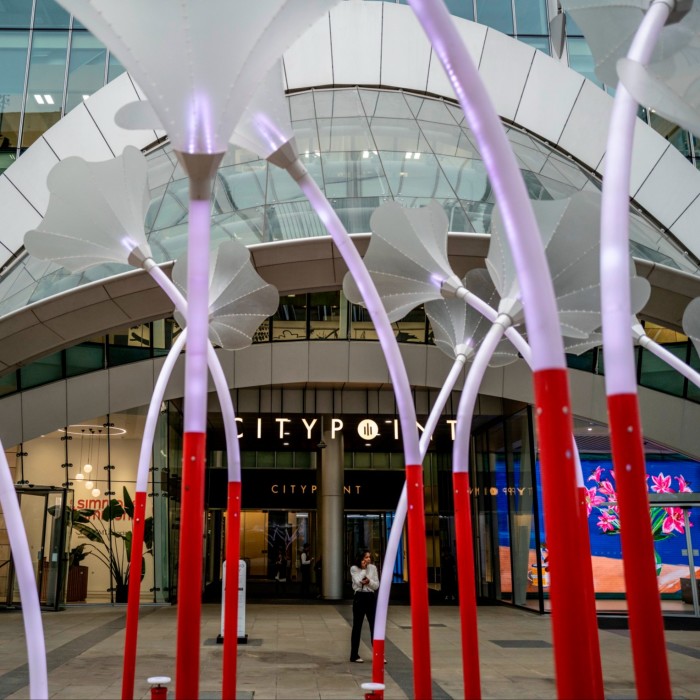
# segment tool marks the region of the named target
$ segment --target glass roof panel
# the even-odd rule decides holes
[[[441,100],[389,90],[347,88],[315,90],[288,96],[300,156],[312,177],[325,192],[350,233],[368,232],[371,214],[382,203],[393,198],[408,207],[422,206],[437,198],[447,214],[451,231],[489,232],[494,204],[492,190],[469,128],[464,124],[459,107]],[[297,184],[284,172],[247,151],[233,147],[226,153],[216,179],[212,204],[212,244],[234,238],[246,244],[327,235],[323,225],[303,197]],[[150,201],[145,226],[154,257],[159,263],[175,259],[186,251],[188,182],[168,143],[148,154]],[[598,178],[567,156],[531,135],[507,125],[506,132],[519,162],[529,195],[535,199],[563,198],[580,189],[600,189]],[[83,274],[71,275],[51,264],[25,255],[0,278],[0,314],[6,314],[29,303],[129,269],[123,266],[102,265]],[[633,210],[630,229],[632,254],[699,275],[698,266],[654,222]]]

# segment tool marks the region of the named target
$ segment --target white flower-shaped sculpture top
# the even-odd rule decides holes
[[[651,0],[561,0],[562,7],[583,31],[595,62],[597,76],[604,82],[614,86],[617,82],[616,63],[626,55],[644,15],[651,4]],[[691,43],[691,37],[688,29],[682,29],[681,25],[695,24],[696,20],[689,17],[695,10],[691,9],[692,0],[677,0],[668,21],[661,34],[654,52],[653,61],[662,60],[676,52],[683,49]]]
[[[491,326],[490,322],[480,313],[464,303],[462,299],[451,297],[428,302],[424,305],[426,313],[430,321],[435,343],[444,353],[453,358],[459,353],[464,353],[468,360],[472,358]],[[464,286],[493,308],[497,306],[499,299],[498,295],[486,269],[473,269],[464,277]],[[489,362],[489,366],[503,366],[518,360],[518,353],[508,340],[502,339]]]
[[[92,266],[109,262],[138,265],[131,256],[136,252],[141,257],[151,257],[144,229],[144,222],[149,202],[146,159],[138,149],[128,146],[119,157],[106,161],[91,163],[77,157],[67,158],[53,167],[46,181],[51,195],[43,222],[34,230],[28,231],[25,236],[25,248],[35,257],[54,261],[72,272],[79,272]]]
[[[227,349],[240,349],[250,345],[254,334],[262,322],[276,311],[280,299],[277,290],[261,278],[251,263],[249,249],[237,242],[232,240],[223,243],[212,253],[209,270],[210,288],[210,312],[209,337],[213,343]],[[176,263],[173,269],[173,280],[180,289],[184,289],[186,284],[187,257],[183,256]],[[177,311],[175,317],[178,323],[183,326],[187,323]]]
[[[280,60],[274,65],[249,102],[230,139],[233,144],[246,149],[264,159],[268,157],[293,138],[294,134],[291,123],[288,103],[284,91],[283,68]]]
[[[252,95],[284,51],[318,18],[339,0],[266,0],[260,3],[244,0],[182,0],[176,3],[167,0],[58,0],[117,56],[146,94],[176,150],[193,154],[225,153],[232,133]]]
[[[688,304],[684,312],[682,320],[682,325],[684,333],[690,338],[698,354],[700,354],[700,297],[697,297]]]
[[[364,261],[373,279],[391,322],[395,322],[421,303],[442,298],[441,287],[446,280],[453,280],[458,288],[461,284],[450,268],[447,253],[448,220],[441,206],[433,200],[425,208],[405,208],[395,202],[385,203],[374,212],[370,221],[372,235]],[[343,284],[344,293],[351,302],[359,304],[363,301],[352,276],[346,273]]]
[[[625,57],[618,62],[618,72],[620,80],[637,102],[653,110],[661,116],[693,132],[696,136],[700,136],[700,7],[694,5],[679,23],[665,26],[661,35],[661,40],[652,57],[650,64],[646,67]]]
[[[599,233],[600,211],[600,193],[580,191],[567,199],[533,202],[554,285],[562,334],[567,337],[585,339],[601,326],[600,305],[600,271],[599,267],[600,245]],[[511,254],[506,240],[500,216],[496,209],[491,235],[491,243],[486,263],[496,288],[501,296],[499,311],[508,314],[518,324],[522,319],[520,291]],[[633,263],[630,259],[630,269],[634,308],[633,313],[640,311],[648,299],[649,283],[635,276]]]

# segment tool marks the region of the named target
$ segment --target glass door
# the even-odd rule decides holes
[[[56,610],[65,603],[66,580],[65,575],[68,557],[68,547],[70,539],[70,511],[68,507],[68,495],[72,500],[72,492],[50,487],[36,487],[32,488],[16,488],[31,554],[34,565],[41,606]],[[10,566],[7,601],[10,605],[20,603],[19,591],[12,566]]]
[[[349,571],[361,551],[370,550],[372,561],[377,567],[380,575],[386,547],[387,535],[387,514],[383,512],[365,514],[345,513],[345,576],[349,582]],[[398,555],[401,557],[401,550]]]

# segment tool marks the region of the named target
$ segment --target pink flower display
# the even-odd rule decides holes
[[[667,515],[663,520],[662,531],[666,534],[671,534],[675,531],[684,535],[685,530],[682,508],[669,507],[664,509]]]
[[[606,532],[612,532],[616,533],[619,532],[619,522],[611,511],[601,511],[597,524],[601,531]]]
[[[589,517],[594,506],[595,507],[607,501],[604,497],[597,494],[597,489],[594,487],[586,490],[586,498],[587,514]]]
[[[678,492],[685,492],[689,493],[692,492],[689,484],[682,475],[675,478],[678,483]]]
[[[651,489],[653,492],[660,493],[673,493],[673,490],[671,488],[672,476],[665,476],[662,471],[658,476],[651,476],[652,481],[653,483]]]
[[[602,533],[609,535],[619,535],[621,526],[614,479],[614,471],[610,470],[608,478],[604,478],[607,471],[599,466],[588,476],[588,481],[594,481],[595,485],[586,491],[587,515],[590,517],[594,510],[598,512],[596,525]],[[655,541],[664,540],[677,534],[685,534],[685,526],[682,507],[650,506],[652,534]],[[678,493],[689,493],[693,491],[683,475],[672,477],[661,472],[657,475],[647,475],[647,481],[651,480],[651,493],[676,493],[671,487],[674,479],[678,483]]]
[[[602,467],[598,466],[591,474],[588,478],[587,480],[591,481],[591,480],[596,482],[597,483],[601,482],[600,481],[600,476],[603,471]]]

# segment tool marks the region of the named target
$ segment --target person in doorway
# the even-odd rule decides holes
[[[300,557],[301,583],[301,594],[302,598],[306,598],[310,596],[311,571],[314,558],[310,556],[310,548],[308,543],[304,543]]]
[[[278,551],[276,560],[274,565],[275,575],[274,577],[275,581],[275,591],[276,595],[286,592],[287,574],[287,560],[285,556],[284,550],[280,548]]]
[[[445,601],[456,601],[456,581],[455,560],[450,549],[446,547],[442,550],[440,563],[441,565],[441,592]]]
[[[320,599],[323,597],[322,586],[322,557],[319,556],[314,566],[316,587],[317,593],[317,598]]]
[[[369,624],[371,637],[373,639],[376,604],[376,593],[379,588],[379,578],[377,569],[371,562],[371,556],[369,550],[363,550],[355,564],[351,567],[350,571],[354,595],[353,600],[353,623],[351,637],[351,645],[350,662],[363,663],[363,659],[359,655],[359,648],[363,621],[366,616]]]

